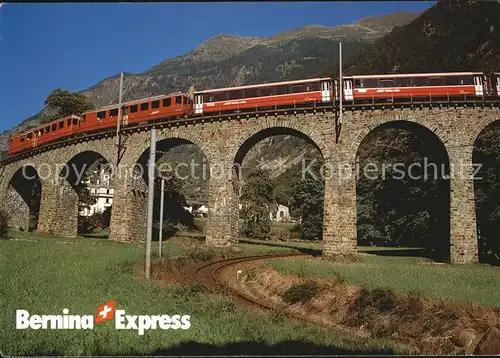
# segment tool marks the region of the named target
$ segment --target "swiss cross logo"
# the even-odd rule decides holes
[[[104,305],[98,306],[98,312],[96,316],[95,323],[97,324],[103,321],[109,320],[113,318],[114,317],[115,307],[115,301],[110,301]]]

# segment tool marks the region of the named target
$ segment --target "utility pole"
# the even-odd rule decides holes
[[[148,281],[150,277],[151,259],[151,250],[152,232],[154,201],[154,190],[155,168],[156,146],[156,130],[154,127],[151,131],[151,138],[150,153],[148,169],[148,201],[147,224],[146,253],[145,266],[145,276]]]
[[[343,88],[342,67],[342,44],[343,43],[339,42],[339,91],[339,124],[342,124],[343,109],[342,106]]]
[[[120,159],[120,150],[121,142],[120,133],[122,118],[122,105],[123,85],[123,71],[120,76],[119,100],[118,116],[117,121],[117,132],[116,136],[117,154],[117,166],[118,166]]]
[[[160,216],[159,243],[159,258],[163,257],[162,256],[161,249],[162,251],[163,222],[164,201],[164,194],[165,180],[162,176],[161,181],[161,190],[160,209]]]

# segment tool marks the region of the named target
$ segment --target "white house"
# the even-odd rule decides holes
[[[278,207],[276,212],[273,218],[273,213],[270,213],[271,219],[272,220],[278,222],[287,222],[291,221],[291,215],[290,217],[289,207],[286,206],[278,203]]]
[[[97,212],[103,212],[107,208],[111,206],[113,202],[114,189],[110,187],[110,175],[103,170],[101,170],[100,174],[96,171],[90,175],[88,179],[81,181],[87,184],[91,194],[95,196],[97,200],[97,202],[89,208],[85,208],[80,214],[83,216],[90,216]]]
[[[290,214],[289,209],[289,207],[281,204],[278,204],[277,210],[274,213],[270,212],[269,215],[271,220],[277,222],[289,222],[293,221]],[[243,206],[242,206],[241,202],[239,205],[239,209],[241,210]]]
[[[199,216],[206,217],[208,213],[208,209],[206,205],[200,202],[192,201],[188,201],[188,206],[184,207],[184,209],[188,211],[195,216]]]

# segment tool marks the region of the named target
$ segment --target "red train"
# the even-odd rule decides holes
[[[314,105],[336,105],[339,97],[332,78],[316,78],[310,79],[225,88],[194,92],[193,100],[185,93],[176,93],[127,102],[122,105],[123,112],[121,125],[125,127],[148,123],[154,120],[196,117],[227,113],[251,112],[285,108],[297,108]],[[449,73],[345,76],[343,80],[342,99],[345,105],[368,103],[389,103],[449,100],[500,99],[500,73],[459,72]],[[98,132],[116,127],[118,115],[118,105],[112,105],[78,115],[74,115],[48,123],[20,134],[11,137],[9,143],[9,154],[15,154],[50,142],[59,141],[74,136]]]

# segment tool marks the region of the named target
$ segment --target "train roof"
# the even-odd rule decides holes
[[[323,78],[304,79],[302,80],[288,81],[268,83],[252,85],[233,87],[220,88],[194,92],[195,95],[200,94],[220,92],[233,90],[237,90],[255,88],[269,87],[281,85],[296,84],[315,82],[319,81],[328,80],[332,80],[328,76]]]
[[[401,74],[388,74],[366,75],[361,75],[343,76],[343,78],[365,79],[386,78],[399,78],[416,77],[420,77],[453,76],[463,76],[480,75],[484,74],[480,72],[449,72],[447,73],[423,73]]]

